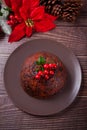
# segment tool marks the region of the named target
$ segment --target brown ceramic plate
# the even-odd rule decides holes
[[[43,116],[55,114],[63,110],[69,106],[73,101],[77,95],[80,88],[81,82],[81,69],[78,61],[76,57],[68,48],[61,44],[51,40],[43,39],[36,39],[38,40],[33,40],[23,44],[14,51],[8,59],[8,60],[5,67],[4,74],[4,80],[6,89],[9,95],[12,100],[18,107],[24,111],[34,115],[41,115]],[[60,58],[66,67],[68,72],[68,78],[67,83],[64,89],[59,93],[54,96],[51,97],[51,98],[43,100],[39,99],[36,99],[26,94],[22,88],[20,84],[20,74],[21,66],[26,57],[34,53],[38,52],[39,51],[47,51],[52,53],[60,57]]]

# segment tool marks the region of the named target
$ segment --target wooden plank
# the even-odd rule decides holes
[[[87,7],[87,0],[83,0],[86,2],[83,10],[76,23],[67,23],[59,21],[58,20],[56,29],[53,30],[45,33],[36,33],[30,38],[24,38],[20,41],[16,43],[12,44],[8,44],[7,39],[8,41],[8,37],[0,34],[0,130],[87,130],[87,84]],[[7,93],[4,87],[3,74],[6,61],[11,53],[19,46],[25,42],[33,39],[37,39],[39,38],[46,38],[51,39],[63,44],[72,50],[75,54],[79,60],[82,68],[83,79],[80,91],[77,97],[72,105],[64,111],[54,116],[48,117],[38,117],[29,115],[23,112],[16,107],[15,106],[12,102]]]
[[[23,43],[30,40],[35,39],[42,38],[46,38],[54,40],[59,42],[60,43],[61,43],[70,48],[71,48],[72,51],[77,55],[81,56],[85,56],[87,53],[87,49],[86,51],[87,45],[87,27],[83,28],[85,27],[57,27],[53,30],[45,33],[40,33],[32,34],[34,35],[30,38],[23,38],[22,41],[14,43],[15,44],[8,44],[8,37],[4,37],[3,40],[4,38],[4,44],[2,39],[0,42],[0,54],[2,54],[2,53],[7,55],[8,54],[9,56],[9,52],[12,53],[12,51]]]
[[[1,97],[1,100],[0,100],[2,103],[0,109],[0,130],[19,130],[19,129],[23,130],[27,129],[32,130],[63,130],[61,129],[68,130],[74,130],[74,129],[78,130],[82,130],[82,129],[86,130],[87,126],[86,122],[87,120],[87,113],[86,115],[87,109],[87,99],[85,98],[76,98],[76,99],[72,105],[64,111],[59,114],[56,114],[56,116],[44,117],[38,117],[29,115],[23,112],[14,106],[8,98],[7,95],[5,98]]]
[[[82,0],[83,4],[82,13],[85,13],[83,12],[87,13],[87,0]]]
[[[65,26],[70,27],[86,27],[87,25],[87,16],[84,15],[86,14],[82,15],[81,15],[78,17],[77,18],[75,22],[65,22],[62,20],[57,19],[56,22],[55,22],[58,27],[67,27]]]

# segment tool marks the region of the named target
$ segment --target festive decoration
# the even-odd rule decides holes
[[[46,63],[46,62],[45,58],[40,56],[36,62],[37,65],[42,65]]]
[[[8,7],[7,7],[3,5],[2,4],[1,10],[2,16],[5,18],[7,18],[9,14],[9,10]]]
[[[75,21],[79,13],[82,6],[82,0],[39,0],[41,1],[37,0],[17,0],[17,2],[13,0],[1,0],[0,3],[0,22],[1,30],[5,33],[9,35],[11,35],[10,36],[8,41],[11,42],[17,41],[26,36],[30,37],[31,36],[33,32],[45,32],[54,28],[55,28],[56,24],[55,26],[54,21],[58,18],[60,18],[65,21],[71,22]]]
[[[29,37],[33,34],[31,33],[36,31],[39,32],[45,32],[54,28],[55,28],[55,24],[52,22],[57,18],[55,17],[50,15],[46,13],[45,14],[44,8],[43,6],[39,6],[39,0],[32,0],[34,1],[30,0],[29,1],[25,0],[18,0],[17,2],[13,0],[11,0],[11,8],[13,12],[13,16],[10,16],[10,19],[8,20],[8,24],[13,25],[14,25],[14,27],[12,33],[9,38],[9,42],[12,42],[20,40],[20,39],[26,35],[27,36]],[[9,0],[6,0],[7,5],[9,4]],[[21,19],[20,23],[19,20],[19,19]]]
[[[42,78],[46,80],[47,80],[52,77],[55,73],[55,71],[57,67],[58,66],[54,63],[46,63],[46,61],[44,57],[39,57],[37,61],[36,60],[36,64],[40,67],[38,67],[38,70],[36,70],[37,74],[36,72],[35,79],[40,80]]]
[[[62,10],[62,15],[61,16],[64,21],[70,21],[71,22],[76,20],[76,16],[77,17],[82,6],[82,4],[81,0],[64,0],[64,2]]]
[[[62,4],[61,1],[62,0],[40,0],[40,4],[43,5],[45,5],[45,8],[46,12],[51,14],[55,16],[58,16],[59,18],[59,14],[60,16],[62,6],[60,5]]]
[[[9,8],[7,6],[2,4],[0,7],[0,25],[3,32],[9,35],[10,35],[12,30],[10,26],[7,24],[7,20],[6,20],[9,14]]]
[[[10,24],[12,27],[13,29],[14,27],[15,26],[23,21],[22,20],[22,19],[16,15],[15,16],[13,15],[9,15],[9,20],[7,22],[9,26]]]
[[[40,4],[43,5],[45,5],[45,8],[46,12],[51,14],[55,16],[57,16],[64,20],[65,21],[71,22],[75,21],[75,20],[77,17],[79,13],[82,6],[82,0],[40,0]]]
[[[7,22],[6,19],[1,18],[0,23],[2,31],[7,34],[10,35],[12,31],[11,27],[5,22]]]

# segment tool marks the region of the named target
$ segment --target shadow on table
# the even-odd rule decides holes
[[[0,41],[4,39],[5,35],[5,33],[1,32],[0,33]]]

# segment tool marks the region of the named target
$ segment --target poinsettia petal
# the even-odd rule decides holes
[[[38,32],[45,32],[54,28],[55,28],[56,25],[48,19],[49,20],[44,20],[46,19],[43,20],[39,22],[35,22],[35,30]]]
[[[28,5],[30,9],[31,10],[38,6],[39,4],[39,0],[22,0],[23,2],[23,6],[27,7]],[[25,9],[26,9],[26,8],[25,7]]]
[[[46,18],[51,19],[49,20],[54,21],[59,17],[57,16],[53,16],[49,14],[45,13],[44,16]]]
[[[35,20],[39,20],[43,19],[44,15],[44,6],[40,6],[38,7],[33,10],[32,11],[30,15],[30,18],[35,21]]]
[[[10,7],[11,7],[11,1],[9,0],[4,0],[7,6]]]
[[[30,27],[26,27],[26,34],[29,38],[32,34],[32,28]]]
[[[29,17],[30,12],[29,7],[24,8],[26,7],[24,6],[22,6],[19,11],[21,16],[24,20],[27,20]]]
[[[20,8],[22,4],[22,0],[16,0],[18,1],[13,0],[9,0],[11,1],[11,5],[12,9],[14,12],[14,13],[18,14],[19,11],[19,7]]]
[[[39,6],[40,0],[30,0],[31,2],[30,1],[31,6],[31,10],[32,10],[37,7]]]
[[[22,24],[17,25],[14,29],[11,35],[10,36],[8,41],[10,42],[14,42],[19,40],[25,35],[25,31],[26,27],[25,23],[20,23]]]

